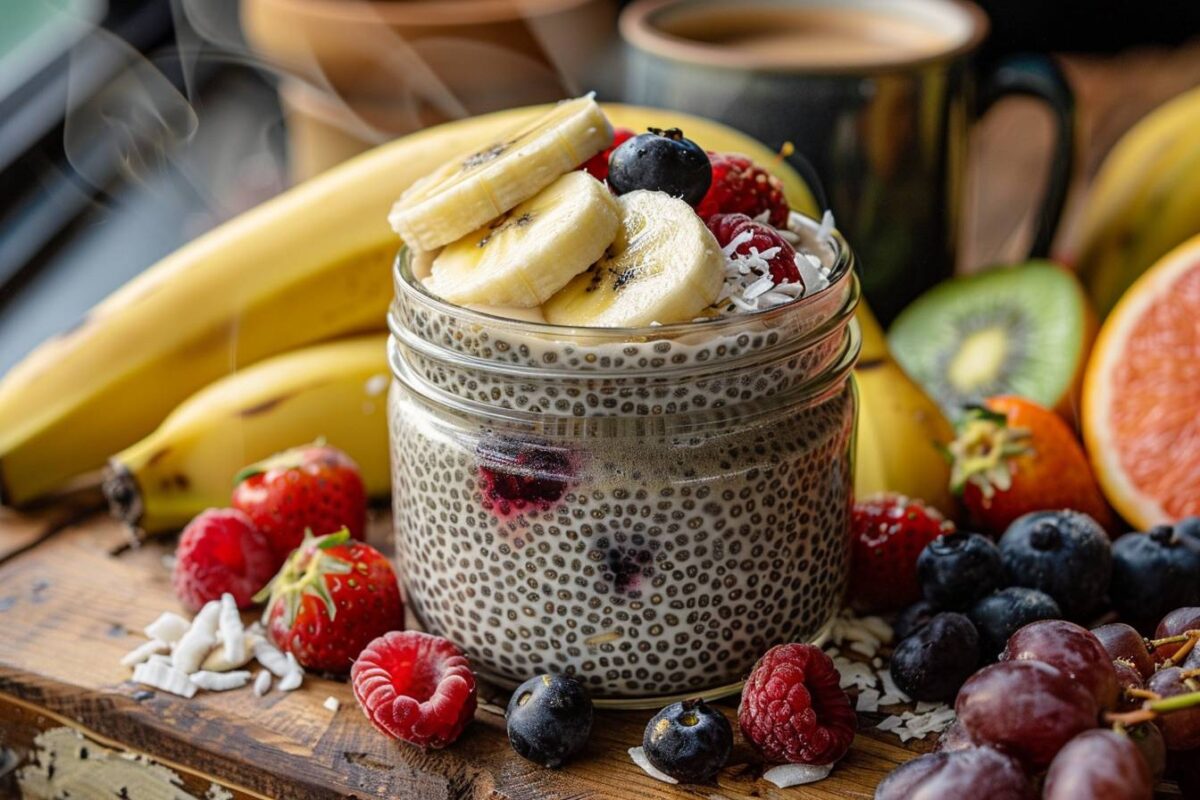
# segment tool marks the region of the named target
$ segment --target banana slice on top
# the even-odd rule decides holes
[[[543,305],[542,312],[550,324],[603,327],[643,327],[655,322],[666,324],[693,320],[717,299],[724,282],[725,261],[715,238],[688,203],[658,191],[638,190],[619,197],[622,215],[621,228],[605,256],[575,278]]]
[[[411,186],[394,205],[388,217],[392,228],[412,247],[429,251],[457,240],[528,199],[565,173],[574,170],[612,142],[613,129],[592,95],[560,103],[525,128],[512,132],[485,148],[456,157]]]
[[[443,249],[432,262],[432,273],[425,285],[430,291],[453,303],[529,308],[540,305],[600,258],[619,231],[621,214],[616,200],[604,185],[584,171],[572,171],[562,176],[528,200]]]

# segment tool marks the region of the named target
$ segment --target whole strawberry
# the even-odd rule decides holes
[[[318,536],[346,528],[354,539],[363,539],[366,522],[366,492],[358,467],[346,454],[335,448],[320,443],[290,449],[244,469],[236,476],[231,505],[247,514],[253,522],[272,542],[279,565],[303,541],[307,530]]]
[[[712,170],[712,181],[706,194],[696,208],[698,215],[706,221],[714,215],[724,213],[740,213],[756,219],[766,211],[768,223],[777,228],[786,228],[790,211],[781,181],[743,155],[708,152]]]
[[[249,607],[255,594],[269,582],[277,564],[271,543],[242,512],[232,509],[208,509],[195,517],[184,529],[177,546],[172,578],[173,588],[182,605],[194,612],[227,592],[232,595],[240,608]]]
[[[955,526],[938,512],[919,501],[897,494],[880,494],[858,502],[853,506],[851,522],[852,560],[849,594],[850,605],[861,611],[883,611],[900,609],[916,602],[922,595],[916,572],[917,559],[924,547],[939,536],[954,531]]]
[[[281,570],[256,600],[270,598],[263,617],[269,638],[283,651],[292,653],[303,667],[319,671],[345,675],[366,644],[385,633],[404,628],[404,609],[396,577],[386,557],[367,544],[351,540],[348,530],[317,538],[308,537],[288,559]]]
[[[1082,446],[1061,416],[1029,400],[1014,396],[988,398],[982,406],[969,407],[957,425],[957,436],[948,448],[952,460],[951,489],[961,497],[974,525],[984,532],[1000,536],[1015,519],[1034,511],[1071,509],[1088,514],[1112,534],[1115,530],[1113,517],[1094,476]]]

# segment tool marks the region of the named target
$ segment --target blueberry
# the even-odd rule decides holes
[[[712,179],[711,164],[705,151],[693,142],[685,138],[677,127],[665,130],[650,128],[648,133],[641,134],[626,141],[614,150],[610,156],[608,178],[609,186],[619,195],[641,189],[659,191],[681,198],[694,207],[704,198]]]
[[[643,738],[644,753],[653,766],[669,776],[686,783],[703,783],[711,779],[726,763],[732,750],[733,734],[731,725],[721,712],[701,700],[693,699],[670,705],[658,712],[647,724]]]
[[[920,600],[901,612],[897,617],[892,627],[894,636],[897,641],[907,638],[926,625],[938,611],[933,606],[928,600]]]
[[[1009,587],[982,599],[968,613],[979,634],[981,654],[985,663],[995,661],[1010,637],[1015,631],[1029,623],[1042,620],[1060,619],[1062,615],[1060,608],[1051,596],[1039,590],[1022,587]]]
[[[1053,597],[1067,620],[1088,621],[1103,604],[1112,569],[1112,555],[1110,541],[1103,528],[1088,515],[1072,510],[1033,512],[1016,519],[1000,539],[1000,548],[1009,585],[1038,589]]]
[[[506,711],[508,737],[513,749],[524,758],[550,768],[557,768],[579,752],[587,743],[593,723],[593,705],[589,694],[579,681],[568,675],[538,675],[526,681],[513,692]]]
[[[951,610],[967,610],[977,601],[1001,586],[1003,573],[999,551],[991,540],[979,534],[958,532],[941,535],[925,546],[917,560],[917,576],[925,598],[937,608]]]
[[[980,661],[979,637],[975,627],[965,615],[952,612],[944,612],[936,615],[923,627],[897,645],[891,657],[890,671],[896,686],[915,700],[936,701],[952,701],[962,685],[975,671]]]
[[[1146,533],[1132,533],[1119,538],[1112,548],[1112,581],[1110,589],[1113,606],[1123,620],[1144,631],[1150,629],[1168,612],[1179,607],[1200,605],[1200,551],[1196,550],[1171,526],[1158,526]]]
[[[1174,528],[1177,536],[1191,549],[1200,553],[1200,517],[1193,516],[1181,520],[1174,524]]]

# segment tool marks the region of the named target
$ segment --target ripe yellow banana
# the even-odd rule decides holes
[[[241,468],[283,450],[321,438],[350,455],[360,467],[368,494],[387,495],[389,475],[386,391],[390,381],[385,334],[374,334],[316,345],[268,359],[216,381],[185,401],[152,434],[111,458],[104,488],[113,513],[141,533],[150,534],[180,528],[203,509],[228,505],[235,475]]]
[[[950,518],[957,517],[957,506],[949,489],[950,468],[940,449],[954,438],[953,429],[936,404],[896,363],[889,352],[883,332],[865,302],[860,302],[856,315],[862,334],[863,341],[859,364],[854,373],[858,387],[859,415],[856,445],[856,496],[863,497],[880,492],[896,492],[925,501]]]
[[[387,223],[388,210],[399,195],[432,167],[465,150],[483,150],[549,109],[539,106],[494,113],[431,128],[376,148],[253,209],[179,249],[102,302],[73,330],[44,344],[0,380],[0,503],[17,505],[54,490],[69,479],[101,468],[106,458],[152,432],[180,401],[232,370],[294,348],[359,331],[383,330],[385,309],[391,295],[390,261],[399,244]],[[764,146],[726,126],[680,113],[633,106],[607,105],[602,108],[613,124],[632,128],[679,127],[707,150],[744,153],[780,176],[792,207],[809,214],[820,214],[800,176]]]
[[[1086,201],[1080,235],[1078,269],[1102,317],[1107,314],[1127,288],[1159,257],[1200,230],[1200,204],[1197,199],[1200,176],[1200,91],[1198,87],[1182,94],[1149,114],[1122,137],[1103,163]]]

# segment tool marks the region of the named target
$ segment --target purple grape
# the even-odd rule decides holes
[[[1090,691],[1101,708],[1114,709],[1117,701],[1117,681],[1111,658],[1096,636],[1081,626],[1062,620],[1045,620],[1028,624],[1012,635],[1001,657],[1000,661],[1034,660],[1046,663],[1061,670]]]
[[[981,747],[949,752],[943,752],[925,755],[902,765],[886,776],[876,789],[875,800],[913,800],[917,798],[986,798],[990,800],[1034,800],[1036,794],[1017,761],[990,748]]]
[[[1152,800],[1153,784],[1148,767],[1137,747],[1129,737],[1109,730],[1096,729],[1081,733],[1063,747],[1051,763],[1043,789],[1043,800]]]
[[[1096,727],[1099,708],[1092,693],[1058,669],[1039,661],[1020,660],[1002,662],[985,668],[974,675],[963,685],[956,702],[956,712],[968,735],[977,742],[998,747],[1035,769],[1047,766],[1062,746],[1083,731]]]

